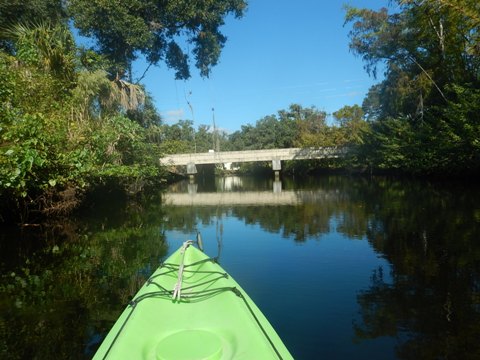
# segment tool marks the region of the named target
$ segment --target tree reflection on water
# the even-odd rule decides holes
[[[123,206],[118,208],[111,208],[109,213],[95,213],[87,219],[79,220],[72,219],[46,224],[34,229],[27,240],[26,234],[14,231],[2,233],[2,243],[9,241],[15,236],[24,241],[41,242],[43,246],[32,246],[35,250],[20,254],[13,252],[9,255],[17,258],[18,266],[10,266],[2,272],[0,287],[0,357],[7,359],[76,359],[91,358],[101,340],[109,330],[127,303],[159,263],[166,252],[166,243],[160,225],[162,211],[145,213],[145,208],[134,206]],[[2,259],[2,267],[6,268],[7,259]]]
[[[385,276],[383,267],[372,272],[370,288],[359,291],[357,299],[360,309],[360,320],[354,321],[355,340],[359,341],[387,336],[397,338],[396,354],[401,359],[420,359],[453,358],[457,359],[480,358],[480,227],[480,193],[477,187],[454,184],[434,184],[404,180],[328,177],[312,184],[316,190],[321,189],[323,195],[320,199],[308,200],[308,185],[301,190],[289,189],[289,184],[284,185],[287,191],[297,191],[297,195],[305,198],[301,204],[280,206],[270,205],[224,207],[225,211],[249,224],[259,224],[265,231],[281,234],[298,242],[303,242],[333,231],[331,219],[335,219],[335,230],[353,239],[366,238],[376,252],[389,261],[392,272]],[[169,212],[191,212],[174,218],[181,219],[201,219],[205,224],[219,208],[207,207],[170,207]],[[193,220],[191,228],[196,226]],[[181,224],[169,224],[174,227]],[[182,223],[179,228],[188,224]]]
[[[355,342],[391,336],[396,339],[396,357],[407,359],[457,359],[480,358],[480,193],[479,188],[380,178],[369,179],[334,176],[325,176],[297,181],[284,180],[280,189],[296,195],[298,202],[280,205],[272,204],[236,206],[185,206],[163,205],[158,195],[135,202],[119,203],[107,199],[81,216],[29,229],[2,231],[0,246],[2,273],[0,289],[0,357],[11,359],[36,358],[90,358],[101,340],[131,298],[167,252],[165,232],[171,230],[194,234],[201,224],[214,224],[223,215],[239,219],[245,224],[256,224],[263,230],[300,243],[311,241],[333,231],[339,232],[351,240],[368,241],[373,249],[390,263],[388,270],[380,267],[373,271],[368,287],[356,291],[359,315],[353,322]],[[228,190],[222,182],[221,191],[273,191],[272,181],[244,180]],[[177,184],[177,191],[187,191],[189,186]],[[216,187],[209,183],[207,192]],[[198,191],[205,191],[199,183]]]
[[[382,253],[391,264],[390,282],[385,281],[382,269],[375,270],[371,276],[371,287],[358,293],[362,321],[354,325],[357,339],[369,339],[385,336],[394,336],[398,338],[397,357],[404,359],[480,359],[480,242],[480,202],[478,190],[456,188],[448,190],[436,187],[427,187],[416,184],[409,187],[389,184],[380,190],[377,202],[373,206],[367,233],[369,242],[377,251]]]

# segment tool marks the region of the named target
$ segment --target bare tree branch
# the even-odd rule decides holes
[[[148,71],[153,64],[153,62],[150,62],[140,78],[139,78],[135,81],[135,85],[138,85],[143,78],[145,78],[146,75]]]

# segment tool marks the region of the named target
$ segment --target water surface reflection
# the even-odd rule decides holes
[[[180,224],[169,223],[169,239],[177,238],[198,228],[210,234],[210,238],[218,238],[219,222],[223,239],[232,253],[231,258],[222,260],[240,274],[250,267],[264,268],[265,264],[251,259],[252,252],[262,259],[268,258],[268,280],[260,284],[261,275],[245,281],[259,298],[297,357],[302,358],[329,357],[430,359],[435,358],[480,358],[480,347],[476,339],[480,336],[480,200],[478,187],[455,184],[431,184],[426,182],[336,177],[327,177],[303,182],[284,181],[280,193],[269,183],[263,183],[259,190],[252,190],[252,184],[234,181],[234,187],[217,184],[216,191],[185,193],[179,188],[164,197],[171,220],[182,219]],[[257,295],[257,287],[267,287],[269,294]],[[278,242],[277,235],[295,242]],[[289,268],[288,272],[280,273],[282,266]],[[304,244],[299,248],[289,244]],[[288,315],[293,310],[297,316]],[[273,294],[281,299],[272,299]]]
[[[480,358],[480,192],[478,187],[380,178],[373,179],[326,176],[320,178],[282,179],[281,184],[267,178],[199,179],[197,184],[177,183],[165,194],[148,194],[135,201],[123,201],[116,195],[99,197],[97,203],[78,217],[25,229],[3,229],[0,233],[0,357],[8,359],[36,358],[61,359],[89,358],[126,303],[159,262],[188,238],[194,238],[197,231],[202,233],[207,253],[213,256],[220,252],[220,262],[248,292],[273,324],[295,357],[301,359],[328,358],[385,359]]]

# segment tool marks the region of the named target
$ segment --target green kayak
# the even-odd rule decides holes
[[[229,274],[213,259],[207,256],[189,241],[168,258],[154,273],[136,295],[114,325],[95,354],[94,359],[152,359],[165,360],[258,359],[292,359],[291,355],[271,325],[255,304]]]

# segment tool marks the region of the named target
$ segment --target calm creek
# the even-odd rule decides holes
[[[90,359],[99,344],[127,303],[162,260],[188,239],[193,239],[200,231],[207,254],[220,257],[220,264],[237,280],[268,318],[296,359],[480,359],[480,207],[480,186],[375,177],[371,178],[322,175],[317,177],[285,178],[279,181],[246,177],[198,178],[196,183],[182,182],[171,185],[165,194],[147,194],[133,202],[112,194],[102,194],[93,205],[75,217],[59,222],[17,228],[2,228],[0,234],[0,359]]]

